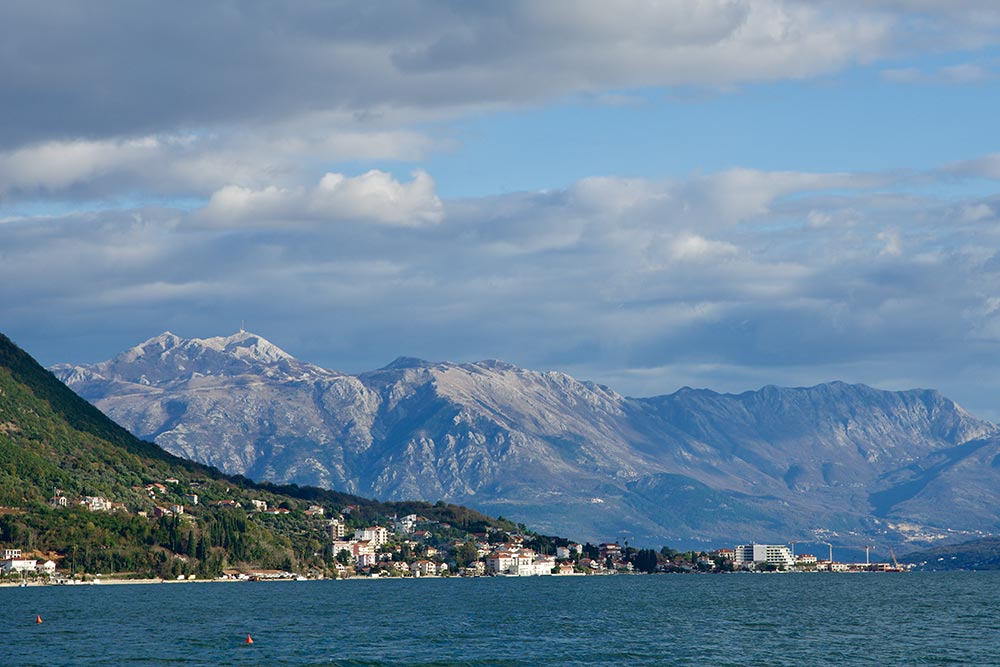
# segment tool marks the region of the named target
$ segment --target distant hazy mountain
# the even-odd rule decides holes
[[[444,499],[523,521],[539,529],[591,539],[629,538],[635,543],[804,539],[836,533],[842,543],[875,538],[892,542],[947,531],[996,531],[1000,523],[994,511],[1000,498],[1000,431],[933,390],[887,391],[836,382],[809,388],[768,388],[736,395],[686,388],[667,396],[636,400],[560,373],[530,371],[497,361],[458,364],[399,359],[382,369],[354,377],[301,362],[257,335],[242,332],[226,338],[182,339],[167,332],[100,364],[52,368],[68,385],[141,438],[152,439],[171,452],[256,479],[312,484],[385,499]]]

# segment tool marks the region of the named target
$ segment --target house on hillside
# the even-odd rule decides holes
[[[340,539],[344,537],[346,533],[346,524],[342,517],[335,517],[328,520],[326,528],[328,535],[334,540]]]
[[[361,529],[355,532],[356,539],[370,542],[375,546],[381,546],[387,543],[389,538],[389,531],[385,528],[377,525],[370,527]]]
[[[112,503],[103,497],[97,496],[84,496],[84,497],[80,504],[85,506],[90,512],[109,511],[112,509]]]
[[[418,518],[416,514],[409,514],[394,521],[394,528],[395,532],[405,534],[412,533],[417,523]]]

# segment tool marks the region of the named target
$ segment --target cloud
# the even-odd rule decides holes
[[[152,135],[131,139],[53,141],[0,153],[0,200],[63,199],[97,199],[139,192],[156,197],[205,197],[221,187],[236,184],[247,188],[264,187],[277,181],[288,187],[308,177],[314,164],[327,161],[390,160],[419,160],[436,142],[427,136],[414,131],[353,128],[343,118],[311,117],[287,132],[278,128],[260,129],[260,133],[243,131],[218,134]]]
[[[451,117],[474,110],[539,104],[569,95],[605,95],[610,90],[691,85],[723,88],[747,83],[815,77],[911,50],[917,41],[924,50],[941,43],[971,45],[996,42],[997,11],[984,4],[972,11],[966,7],[927,4],[919,8],[897,3],[843,3],[788,0],[677,0],[668,3],[538,2],[523,0],[496,5],[398,0],[359,7],[349,3],[231,4],[178,7],[170,3],[108,2],[99,13],[67,0],[53,3],[9,2],[0,11],[0,40],[7,54],[0,61],[0,105],[6,112],[0,131],[0,145],[5,151],[55,142],[188,134],[237,127],[289,127],[309,116],[333,115],[371,124],[389,117],[395,130],[431,117]],[[929,12],[938,28],[929,32],[918,18]]]
[[[881,255],[898,256],[902,254],[902,240],[898,230],[893,229],[879,232],[877,236],[878,240],[884,242],[884,246],[880,252]]]
[[[710,240],[695,234],[685,233],[673,241],[670,247],[670,255],[672,259],[679,261],[695,262],[716,261],[738,254],[738,248],[730,243]]]
[[[87,181],[92,181],[112,170],[131,169],[142,163],[150,161],[161,152],[161,142],[153,136],[130,140],[76,141],[53,141],[0,154],[0,196],[19,191],[30,192],[63,190]]]
[[[456,143],[441,124],[490,111],[520,109],[566,100],[632,102],[643,88],[692,88],[719,92],[761,82],[813,79],[892,56],[1000,43],[1000,11],[988,3],[837,2],[796,0],[677,0],[659,3],[631,0],[625,3],[518,0],[500,5],[397,0],[360,7],[347,3],[243,3],[179,8],[169,3],[139,3],[111,0],[97,13],[68,0],[40,5],[20,0],[0,7],[0,107],[6,111],[0,127],[0,201],[156,200],[205,199],[228,185],[253,190],[308,187],[319,171],[378,160],[417,162]],[[992,74],[985,66],[961,62],[927,74],[917,70],[886,70],[886,78],[921,80],[925,76],[972,83]],[[718,216],[731,217],[720,205]]]
[[[1000,153],[994,153],[975,158],[952,163],[941,168],[940,173],[961,178],[975,177],[996,180],[1000,180]]]
[[[213,193],[207,205],[196,217],[213,225],[226,226],[277,226],[281,228],[294,227],[304,223],[339,221],[366,221],[395,226],[417,226],[441,222],[444,207],[436,194],[434,181],[425,171],[416,170],[410,183],[401,183],[383,171],[371,170],[354,178],[335,173],[326,173],[314,188],[289,189],[272,186],[258,190],[234,185],[226,186]]]
[[[882,70],[880,75],[883,80],[893,83],[906,84],[972,84],[984,82],[994,77],[993,71],[977,64],[967,63],[961,63],[955,65],[945,66],[932,70],[925,70],[915,67],[893,68]]]

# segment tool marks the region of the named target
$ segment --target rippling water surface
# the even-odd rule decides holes
[[[583,665],[927,665],[960,664],[1000,665],[1000,573],[917,573],[891,574],[680,575],[548,578],[453,579],[0,588],[0,665],[54,667],[61,665],[489,666]],[[248,633],[254,637],[254,645],[243,644]],[[36,613],[45,621],[35,625]]]

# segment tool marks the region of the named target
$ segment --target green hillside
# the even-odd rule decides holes
[[[914,564],[920,569],[927,570],[1000,570],[1000,537],[989,537],[956,544],[945,545],[905,554],[900,560]]]
[[[156,445],[136,439],[66,387],[6,337],[0,334],[0,545],[56,557],[63,570],[92,573],[129,572],[138,576],[217,575],[229,567],[330,572],[333,562],[325,532],[326,518],[305,513],[310,506],[322,507],[327,518],[349,507],[348,525],[363,526],[397,515],[415,513],[446,525],[453,537],[489,529],[514,530],[509,522],[492,519],[467,508],[439,503],[381,503],[338,492],[306,487],[257,484],[245,478],[227,476],[214,469],[173,456]],[[89,496],[114,504],[111,510],[94,511],[79,503]],[[270,509],[280,508],[281,514],[255,513],[253,501],[265,502]],[[154,516],[171,506],[183,505],[185,512]]]

